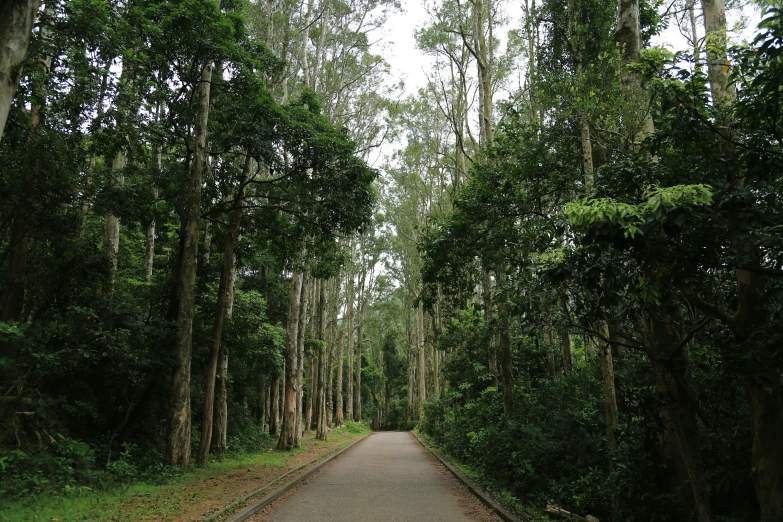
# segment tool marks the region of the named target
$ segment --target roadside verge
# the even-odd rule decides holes
[[[220,517],[228,512],[245,503],[250,499],[269,489],[283,478],[291,475],[311,465],[312,461],[281,476],[230,504],[218,512],[205,519],[204,522],[208,522],[219,519],[228,522],[243,522],[282,496],[325,466],[367,438],[371,433],[356,440],[344,448],[326,458],[260,499],[252,502],[246,507],[224,519]]]
[[[505,508],[488,494],[484,488],[468,477],[435,449],[423,441],[421,437],[416,433],[412,431],[410,433],[417,439],[419,443],[437,459],[461,482],[465,485],[467,489],[477,497],[483,503],[491,509],[502,519],[506,522],[521,522],[523,521]]]

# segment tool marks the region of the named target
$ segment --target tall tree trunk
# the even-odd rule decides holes
[[[660,413],[664,428],[664,449],[666,456],[672,463],[676,476],[674,482],[676,490],[689,483],[693,498],[693,506],[699,522],[710,522],[712,518],[709,492],[705,481],[698,429],[694,408],[698,406],[691,404],[692,393],[689,388],[691,380],[690,367],[685,347],[680,347],[679,352],[675,352],[680,342],[673,316],[676,312],[673,306],[669,305],[648,313],[640,322],[640,328],[644,333],[646,351],[653,367],[656,380],[656,387],[661,407]]]
[[[337,338],[337,320],[339,300],[339,278],[333,279],[333,290],[331,294],[331,307],[329,323],[329,351],[327,369],[327,396],[326,400],[327,418],[327,424],[329,428],[333,428],[334,392],[334,367]]]
[[[654,125],[649,109],[649,98],[641,83],[641,78],[638,72],[629,66],[638,62],[640,58],[642,45],[640,23],[640,13],[639,0],[619,0],[619,6],[615,36],[620,48],[622,62],[621,81],[629,107],[633,107],[635,114],[629,115],[631,131],[636,142],[640,142],[654,131]]]
[[[354,326],[353,322],[354,316],[354,288],[353,273],[349,274],[348,293],[348,301],[346,310],[347,318],[347,354],[346,377],[347,383],[346,398],[347,402],[346,407],[346,418],[352,421],[354,417],[353,411],[354,411],[353,397],[354,391],[353,371],[354,349]]]
[[[423,423],[424,413],[424,405],[426,398],[426,355],[424,331],[424,310],[423,301],[420,297],[417,309],[417,340],[418,362],[418,395],[419,417],[419,424]]]
[[[205,385],[205,393],[199,454],[197,460],[199,465],[203,466],[206,462],[212,442],[213,417],[216,377],[221,348],[222,331],[230,304],[233,300],[233,280],[235,273],[235,260],[234,251],[239,235],[239,230],[243,213],[244,195],[245,187],[252,174],[253,168],[253,159],[248,155],[245,161],[242,180],[237,194],[234,199],[231,223],[225,243],[221,268],[221,273],[217,297],[216,314],[210,345],[210,358],[208,364]],[[228,355],[224,348],[224,362],[227,371]]]
[[[228,396],[228,373],[229,351],[228,346],[221,342],[218,357],[218,362],[215,386],[215,407],[212,442],[210,451],[217,456],[223,455],[227,448]],[[230,323],[233,313],[236,279],[236,255],[234,252],[232,261],[229,282],[229,295],[226,310],[226,318]],[[265,415],[268,411],[265,407],[262,417],[262,431]],[[264,402],[266,403],[266,386],[265,386]]]
[[[544,340],[546,355],[546,366],[547,376],[551,378],[555,376],[556,371],[555,366],[555,362],[553,346],[554,346],[553,339],[551,331],[551,326],[547,325],[544,328]]]
[[[756,348],[756,354],[750,360],[749,374],[745,378],[744,386],[751,414],[752,460],[753,480],[760,509],[762,522],[783,521],[783,447],[780,442],[783,438],[783,394],[780,371],[775,363],[775,356],[770,347]],[[741,215],[731,216],[735,248],[740,254],[735,271],[737,309],[732,322],[728,325],[732,330],[738,344],[748,344],[754,333],[761,329],[771,316],[769,296],[766,287],[766,276],[762,270],[763,255],[759,247],[741,232]],[[736,97],[736,90],[729,80],[729,70],[726,52],[727,32],[724,0],[702,0],[706,31],[708,74],[713,99],[718,106],[731,103]],[[731,172],[728,180],[737,187],[745,184],[744,176]],[[738,356],[748,359],[744,352]]]
[[[726,52],[728,36],[726,23],[725,0],[701,0],[704,18],[707,55],[708,77],[713,98],[716,103],[726,103],[732,101],[736,95],[734,87],[729,81],[727,70],[728,59]]]
[[[269,414],[269,435],[272,436],[276,435],[278,431],[279,413],[280,389],[280,382],[279,378],[276,374],[271,381],[271,396]]]
[[[407,368],[407,424],[410,425],[412,420],[413,403],[414,377],[414,371],[413,362],[409,360]]]
[[[23,66],[29,46],[35,19],[40,4],[39,0],[9,0],[0,5],[0,142],[2,138],[4,129],[22,73]]]
[[[0,8],[0,50],[0,132],[0,139],[21,73],[21,66],[24,55],[18,58],[17,54],[23,46],[25,54],[29,43],[33,22],[38,9],[38,2],[31,5],[21,0],[13,0]],[[30,242],[28,219],[26,209],[17,209],[18,214],[12,220],[9,247],[9,259],[0,319],[5,322],[22,320],[25,296],[26,269]],[[30,132],[28,142],[32,141],[40,126],[43,107],[38,103],[32,103],[30,110]],[[0,356],[15,359],[18,355],[18,345],[13,342],[0,343]],[[38,169],[37,160],[28,153],[26,160],[25,176],[35,175]],[[49,77],[52,57],[46,56],[41,60],[44,76]],[[41,38],[48,41],[51,37],[51,28],[43,27]],[[54,15],[54,5],[51,1],[45,8],[49,17]],[[45,86],[41,92],[36,93],[41,100],[45,100],[47,91]],[[29,27],[27,35],[22,34],[27,27],[29,16]]]
[[[360,288],[359,313],[359,320],[356,343],[356,372],[355,376],[356,382],[355,386],[354,411],[354,422],[361,422],[362,418],[362,388],[361,383],[362,361],[364,326],[364,318],[366,302],[365,286],[367,269],[363,269]]]
[[[317,391],[316,396],[317,399],[316,406],[318,413],[316,427],[316,440],[327,441],[326,397],[326,379],[327,373],[326,369],[328,354],[328,347],[323,343],[319,350],[318,359]],[[327,292],[326,279],[321,279],[318,281],[319,287],[319,295],[316,320],[318,325],[318,339],[325,342],[326,314],[326,294]]]
[[[483,298],[485,310],[485,323],[488,327],[492,323],[494,314],[494,310],[491,292],[492,292],[492,280],[488,269],[482,267],[482,276]],[[492,386],[498,387],[498,378],[497,355],[495,340],[495,335],[491,333],[488,344],[488,368],[492,376]]]
[[[507,311],[507,303],[506,299],[501,299],[497,305],[498,312],[499,334],[500,366],[501,382],[503,389],[503,395],[504,413],[508,414],[513,411],[513,394],[514,390],[513,365],[510,342],[509,323],[509,319]],[[505,289],[507,282],[505,271],[502,266],[496,270],[497,285],[501,290]]]
[[[110,212],[104,218],[104,228],[103,247],[105,252],[109,255],[111,262],[111,269],[108,289],[104,289],[105,293],[109,295],[113,293],[118,265],[118,257],[120,238],[120,229],[119,220],[117,216]],[[123,185],[123,178],[122,171],[126,165],[126,160],[124,151],[119,151],[115,156],[111,164],[112,176],[112,185],[119,186]],[[123,70],[127,69],[127,64],[124,64]]]
[[[295,447],[298,429],[296,425],[297,413],[297,407],[298,337],[301,296],[303,289],[303,272],[293,272],[289,300],[289,309],[287,329],[287,342],[285,358],[285,392],[280,430],[280,435],[277,446],[278,450],[289,450]]]
[[[303,394],[304,390],[304,368],[305,350],[304,350],[308,304],[309,289],[311,285],[311,278],[309,269],[305,269],[303,276],[302,288],[301,292],[300,301],[298,323],[297,349],[298,353],[297,382],[296,409],[296,431],[295,438],[297,446],[301,445],[302,435]]]
[[[341,427],[344,425],[343,405],[343,363],[346,333],[346,326],[343,324],[340,330],[338,348],[337,363],[338,367],[337,370],[335,390],[336,394],[335,421],[336,426]],[[339,294],[339,284],[338,282],[338,296]]]
[[[190,433],[191,429],[190,396],[190,383],[192,343],[192,327],[195,305],[195,290],[201,208],[201,185],[206,163],[207,128],[209,112],[211,83],[213,64],[208,62],[200,75],[198,103],[195,130],[196,146],[191,166],[190,181],[185,210],[186,220],[184,231],[179,283],[179,303],[177,319],[177,335],[173,352],[175,367],[172,379],[169,403],[166,450],[164,460],[166,464],[188,466],[190,461]]]

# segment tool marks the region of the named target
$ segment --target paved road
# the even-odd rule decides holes
[[[409,432],[380,432],[372,435],[330,465],[281,505],[272,511],[270,521],[280,522],[341,521],[345,522],[394,521],[460,522],[474,520],[465,514],[457,496],[432,460]]]

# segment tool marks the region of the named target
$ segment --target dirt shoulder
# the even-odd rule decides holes
[[[213,462],[202,468],[195,468],[162,484],[137,483],[109,491],[92,491],[79,495],[38,497],[25,502],[19,502],[0,510],[0,521],[24,521],[174,521],[185,522],[202,521],[236,500],[249,494],[279,477],[307,463],[320,460],[366,435],[370,431],[351,432],[344,428],[330,431],[327,442],[316,441],[313,431],[304,435],[302,447],[289,452],[279,451],[273,448],[261,452],[231,457],[219,462]],[[291,479],[303,469],[272,485],[272,489]]]

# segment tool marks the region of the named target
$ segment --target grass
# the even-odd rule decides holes
[[[216,462],[211,462],[201,468],[194,467],[184,474],[165,479],[163,484],[138,482],[106,491],[95,491],[82,488],[77,493],[61,494],[47,494],[2,504],[0,508],[0,522],[35,521],[161,520],[169,520],[179,515],[182,504],[197,501],[198,491],[189,491],[185,488],[201,481],[206,481],[241,468],[263,466],[283,469],[293,457],[306,451],[310,445],[341,447],[347,446],[351,441],[369,432],[368,428],[358,429],[345,428],[331,431],[329,442],[315,441],[312,434],[303,438],[303,447],[287,452],[271,449],[231,456]]]

